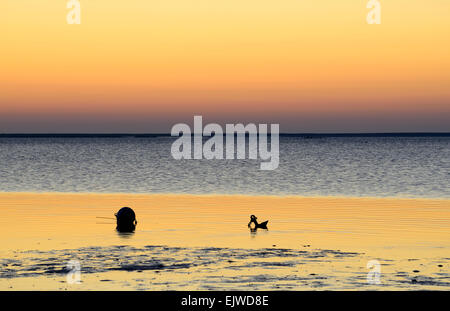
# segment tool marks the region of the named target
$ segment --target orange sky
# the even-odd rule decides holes
[[[191,122],[194,114],[204,115],[204,122],[253,122],[280,123],[281,132],[384,132],[407,131],[450,131],[450,0],[400,0],[382,1],[382,25],[367,25],[366,1],[342,0],[303,1],[235,0],[220,1],[202,0],[132,0],[126,1],[80,0],[82,8],[81,25],[67,25],[66,20],[66,0],[1,0],[0,9],[0,132],[169,132],[175,122]]]

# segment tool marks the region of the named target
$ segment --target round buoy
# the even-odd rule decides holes
[[[127,207],[123,207],[115,214],[117,222],[117,226],[116,229],[120,232],[132,232],[135,230],[137,222],[135,213],[131,208]]]

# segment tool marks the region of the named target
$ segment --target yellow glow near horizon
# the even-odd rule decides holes
[[[11,118],[26,124],[27,118],[36,115],[50,118],[88,115],[101,121],[104,115],[119,118],[125,112],[130,119],[146,115],[164,117],[174,111],[187,115],[193,111],[214,116],[233,116],[236,108],[249,118],[256,113],[259,119],[275,114],[282,119],[302,114],[320,119],[320,115],[330,117],[337,112],[349,116],[389,115],[401,122],[405,113],[415,120],[425,113],[430,123],[434,116],[441,118],[450,114],[450,2],[441,0],[423,1],[382,1],[382,25],[367,25],[366,1],[341,0],[306,1],[290,0],[281,1],[257,0],[238,1],[134,0],[128,1],[80,0],[82,9],[81,25],[67,25],[66,20],[66,0],[14,1],[1,1],[0,69],[0,118],[4,121]],[[419,120],[415,127],[421,130]]]

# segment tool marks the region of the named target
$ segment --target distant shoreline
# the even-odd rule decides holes
[[[173,137],[168,133],[5,133],[0,134],[0,138],[122,138],[131,137],[136,138],[159,137]],[[319,138],[334,137],[364,137],[368,138],[373,137],[450,137],[450,132],[402,132],[396,133],[388,132],[386,133],[280,133],[280,136],[285,137]]]
[[[4,191],[0,190],[0,199],[3,199],[7,197],[22,196],[59,196],[57,197],[69,196],[84,197],[82,196],[92,197],[96,196],[101,197],[155,197],[160,198],[164,197],[169,198],[188,198],[192,199],[225,198],[232,199],[236,198],[253,199],[290,200],[328,200],[332,201],[341,200],[354,200],[365,201],[369,200],[394,201],[398,200],[403,201],[450,201],[450,197],[396,197],[388,196],[384,197],[368,196],[328,196],[322,195],[312,196],[279,194],[281,195],[265,194],[246,194],[206,193],[165,193],[161,192],[155,193],[111,192],[55,192],[11,191]]]

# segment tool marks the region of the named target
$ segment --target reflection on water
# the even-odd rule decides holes
[[[282,136],[280,140],[280,165],[276,171],[260,171],[258,162],[254,160],[174,160],[170,154],[171,144],[175,138],[167,137],[134,138],[130,137],[106,138],[0,138],[0,191],[18,192],[163,193],[209,194],[213,193],[278,195],[283,194],[310,196],[349,196],[450,198],[450,189],[448,170],[448,162],[450,151],[450,137],[327,137],[316,139]]]
[[[254,236],[258,233],[260,234],[267,233],[268,231],[268,229],[254,228],[249,228],[249,230],[252,236]]]
[[[367,272],[364,265],[370,258],[364,254],[322,249],[287,249],[277,248],[255,249],[221,248],[189,248],[158,246],[133,247],[121,245],[112,247],[84,247],[86,248],[43,251],[22,251],[19,257],[0,259],[0,289],[5,289],[5,284],[25,284],[29,287],[39,279],[40,288],[61,289],[68,286],[64,280],[68,272],[66,263],[75,259],[80,263],[82,284],[77,289],[106,289],[110,288],[160,290],[239,290],[248,289],[255,290],[348,289],[450,289],[449,258],[437,258],[432,261],[416,260],[394,260],[377,258],[383,264],[382,285],[371,285],[366,282]]]
[[[98,194],[10,194],[0,194],[0,236],[6,237],[0,244],[0,289],[53,289],[77,289],[66,284],[66,263],[71,260],[80,260],[83,281],[78,289],[147,289],[151,290],[266,289],[377,289],[366,284],[367,262],[375,259],[381,263],[383,289],[449,289],[450,259],[450,206],[448,200],[411,199],[267,197],[259,196],[217,196]],[[135,233],[120,233],[115,230],[116,223],[98,224],[99,220],[112,214],[124,204],[132,206],[140,221]],[[256,214],[262,219],[270,219],[270,230],[250,231],[247,225],[250,214]]]
[[[136,232],[121,232],[116,230],[116,232],[120,238],[125,239],[129,239],[133,237],[135,233]]]

